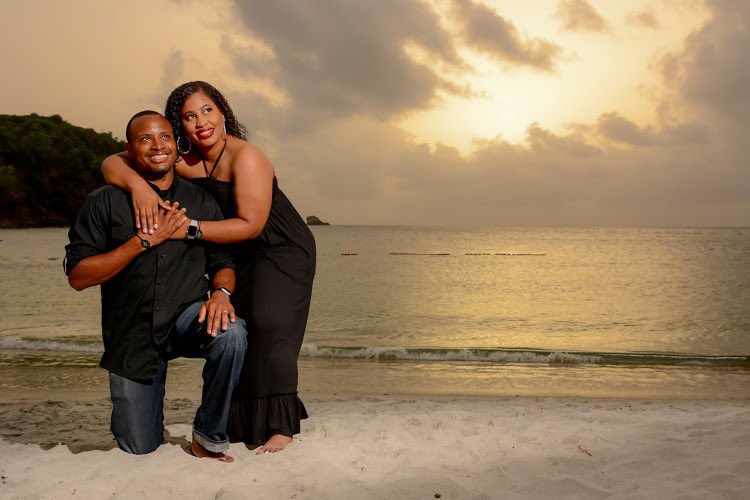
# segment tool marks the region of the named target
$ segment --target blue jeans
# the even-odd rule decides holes
[[[239,377],[247,345],[247,334],[244,320],[237,318],[236,323],[229,323],[229,328],[213,337],[206,333],[206,321],[199,325],[197,318],[202,302],[197,302],[188,307],[177,319],[171,338],[178,355],[191,358],[204,358],[202,402],[196,413],[193,425],[193,437],[208,451],[222,452],[230,448],[226,429],[232,394]],[[109,372],[110,388],[113,405],[111,424],[111,429],[121,449],[129,453],[144,454],[154,451],[163,441],[163,402],[168,361],[160,357],[157,376],[150,380],[129,379]]]

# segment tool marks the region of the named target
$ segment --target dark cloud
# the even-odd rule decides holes
[[[563,24],[564,29],[568,31],[581,31],[602,32],[608,30],[609,26],[605,19],[585,0],[560,0],[557,10],[556,16]]]
[[[658,130],[651,126],[641,127],[634,122],[622,116],[616,112],[607,112],[599,116],[595,131],[608,140],[633,146],[641,146],[693,144],[705,143],[709,138],[709,131],[706,126],[696,123],[683,122],[677,125],[665,125]]]
[[[483,4],[477,3],[471,0],[453,0],[453,12],[455,20],[460,26],[462,37],[468,45],[488,54],[498,60],[531,67],[549,72],[554,69],[556,58],[561,55],[562,51],[561,47],[549,41],[539,38],[529,40],[522,38],[514,24]]]
[[[607,138],[616,141],[632,145],[642,146],[654,144],[657,140],[653,132],[647,128],[645,129],[640,127],[632,121],[628,120],[615,112],[611,112],[600,115],[597,123],[599,131]]]
[[[655,29],[660,27],[659,21],[654,11],[650,7],[637,12],[628,12],[626,16],[627,23],[637,26]]]
[[[750,120],[750,67],[747,63],[750,53],[750,3],[716,0],[709,3],[713,12],[712,18],[699,30],[690,35],[682,49],[666,55],[661,62],[662,75],[667,85],[677,89],[681,98],[697,106],[711,118],[717,114],[734,121],[745,129]]]
[[[454,46],[450,34],[442,28],[436,13],[426,4],[411,0],[388,0],[376,2],[353,2],[346,0],[308,1],[274,0],[236,1],[236,8],[241,20],[251,32],[271,48],[273,54],[260,54],[227,44],[238,72],[244,76],[251,77],[259,74],[272,80],[285,94],[291,107],[316,115],[320,113],[330,118],[363,114],[385,119],[432,106],[438,97],[438,92],[463,93],[464,89],[440,76],[434,67],[416,62],[408,56],[405,46],[410,44],[416,46],[438,65],[460,68],[465,66]]]
[[[349,73],[335,70],[330,83],[322,73],[306,71],[307,58],[335,63],[325,44],[309,42],[315,50],[287,56],[281,52],[295,49],[314,34],[272,35],[262,34],[274,54],[249,56],[243,67],[251,74],[272,79],[287,95],[291,103],[277,105],[263,95],[249,92],[229,96],[242,118],[261,133],[254,138],[275,163],[280,182],[303,215],[316,214],[340,223],[544,225],[750,225],[750,170],[746,166],[750,151],[746,127],[750,120],[747,61],[750,49],[747,8],[737,9],[729,2],[716,2],[713,19],[689,37],[682,48],[669,54],[660,65],[667,89],[664,99],[655,106],[676,109],[654,125],[644,126],[625,117],[626,110],[612,110],[591,123],[573,124],[567,133],[553,132],[538,122],[530,125],[520,145],[499,139],[477,141],[471,154],[462,154],[450,146],[425,144],[380,118],[426,105],[446,82],[433,73],[429,84],[414,96],[402,92],[399,106],[386,106],[385,111],[373,111],[385,97],[379,84],[365,84],[361,90],[342,76]],[[382,53],[395,72],[415,62],[394,56],[394,44],[384,42]],[[332,96],[330,101],[315,101],[328,86],[348,96]],[[233,46],[233,54],[239,59],[244,50]],[[309,74],[310,81],[288,82]],[[305,133],[289,133],[301,126]],[[412,70],[401,73],[408,81]],[[373,29],[365,37],[376,37]],[[326,24],[314,19],[312,25]],[[402,32],[388,28],[385,33]],[[281,30],[280,22],[270,23]]]

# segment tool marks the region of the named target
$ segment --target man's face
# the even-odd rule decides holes
[[[135,163],[142,174],[149,178],[160,177],[174,166],[176,158],[175,154],[176,146],[171,125],[162,115],[146,115],[136,118],[130,125],[130,140],[127,145],[127,149],[133,157]]]

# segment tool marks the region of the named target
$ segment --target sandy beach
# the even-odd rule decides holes
[[[258,456],[243,444],[233,444],[234,465],[196,459],[186,452],[196,400],[190,394],[165,400],[167,443],[148,456],[130,456],[116,448],[108,430],[110,405],[106,393],[5,395],[0,406],[1,498],[243,498],[623,498],[750,498],[750,403],[743,401],[663,401],[563,398],[464,398],[354,397],[307,399],[310,415],[293,445],[281,454]]]

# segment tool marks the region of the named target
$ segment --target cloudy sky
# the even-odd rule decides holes
[[[162,110],[168,91],[187,80],[207,80],[223,91],[257,143],[274,162],[281,185],[301,212],[342,224],[481,224],[511,226],[717,226],[750,225],[750,0],[532,0],[250,0],[10,1],[0,0],[3,28],[0,34],[0,114],[59,114],[72,123],[124,137],[123,126],[132,113],[145,108]]]

